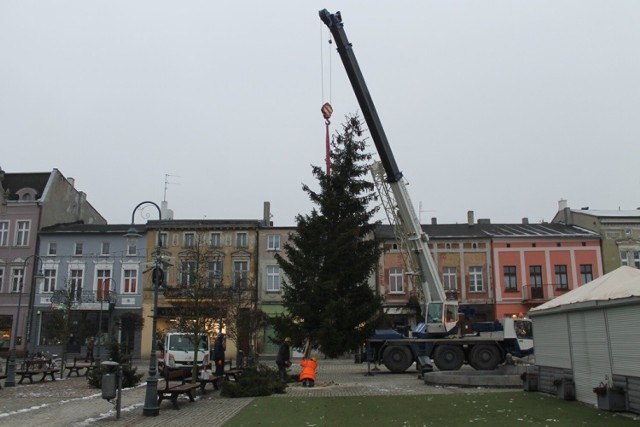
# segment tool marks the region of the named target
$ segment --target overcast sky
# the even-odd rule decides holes
[[[0,166],[7,172],[45,172],[58,167],[111,223],[128,223],[137,202],[164,200],[166,174],[170,175],[165,196],[177,219],[261,219],[263,202],[270,201],[275,226],[295,225],[295,214],[309,212],[312,206],[301,188],[303,182],[316,187],[310,165],[324,165],[324,122],[319,109],[324,101],[333,104],[332,131],[336,131],[346,115],[360,110],[340,60],[318,15],[319,9],[339,10],[398,164],[408,181],[412,200],[424,224],[437,217],[439,223],[466,222],[467,210],[493,222],[550,221],[556,213],[559,199],[566,198],[571,208],[634,209],[639,206],[640,172],[640,2],[634,1],[328,1],[175,1],[0,0]]]

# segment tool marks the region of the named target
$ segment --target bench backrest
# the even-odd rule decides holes
[[[187,371],[183,369],[173,369],[165,368],[164,371],[164,376],[165,380],[169,381],[173,380],[174,381],[181,380],[183,381],[190,376],[190,371]]]
[[[43,359],[44,360],[27,360],[26,363],[26,368],[27,370],[31,370],[35,369],[37,370],[42,369],[46,369],[50,366],[51,362],[51,359],[47,360]]]

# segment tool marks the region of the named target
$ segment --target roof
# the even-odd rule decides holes
[[[599,217],[604,218],[608,217],[613,218],[640,218],[640,209],[632,210],[591,210],[583,209],[585,210],[572,209],[571,212],[575,214],[582,214],[595,217]]]
[[[36,191],[38,200],[42,197],[47,183],[51,175],[51,172],[43,172],[39,173],[6,173],[0,184],[5,191],[8,189],[10,191],[8,199],[11,200],[18,200],[16,192],[24,188],[32,188]]]
[[[607,301],[633,297],[640,297],[640,270],[627,266],[622,266],[615,270],[561,296],[555,298],[541,305],[531,309],[533,313],[560,307],[587,302]]]
[[[58,224],[42,228],[40,231],[41,234],[63,234],[86,233],[104,234],[109,233],[118,233],[123,235],[130,229],[131,225],[129,224],[85,224],[81,221],[72,223]],[[138,232],[145,233],[145,224],[135,226]]]
[[[430,238],[437,239],[443,239],[447,238],[458,239],[466,238],[471,239],[519,238],[600,238],[599,234],[579,227],[556,223],[524,224],[501,224],[477,223],[472,225],[466,224],[438,224],[422,225],[422,229]],[[383,224],[376,227],[375,233],[377,238],[394,238],[394,232],[391,225]]]

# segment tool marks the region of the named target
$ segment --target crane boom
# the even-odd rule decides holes
[[[428,246],[428,237],[423,231],[409,196],[402,173],[398,167],[361,71],[351,45],[345,33],[340,12],[333,14],[324,9],[319,12],[321,19],[329,29],[336,43],[337,50],[343,63],[380,158],[386,179],[377,179],[377,185],[385,180],[391,191],[379,191],[382,198],[394,196],[390,204],[397,210],[394,216],[395,225],[400,231],[406,244],[413,268],[417,267],[422,286],[422,290],[427,304],[427,328],[429,333],[446,335],[455,328],[457,320],[457,301],[447,301],[445,292],[439,277],[437,268]],[[374,171],[374,178],[382,173]]]

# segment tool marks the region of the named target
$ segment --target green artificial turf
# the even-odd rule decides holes
[[[447,394],[413,396],[325,397],[302,398],[272,397],[261,397],[254,400],[227,423],[224,427],[277,426],[282,427],[293,426],[297,427],[348,426],[384,427],[389,426],[416,427],[428,426],[447,427],[487,425],[492,427],[535,426],[590,426],[595,427],[638,426],[640,417],[630,417],[598,410],[578,402],[569,402],[539,393],[509,392],[493,393]]]

